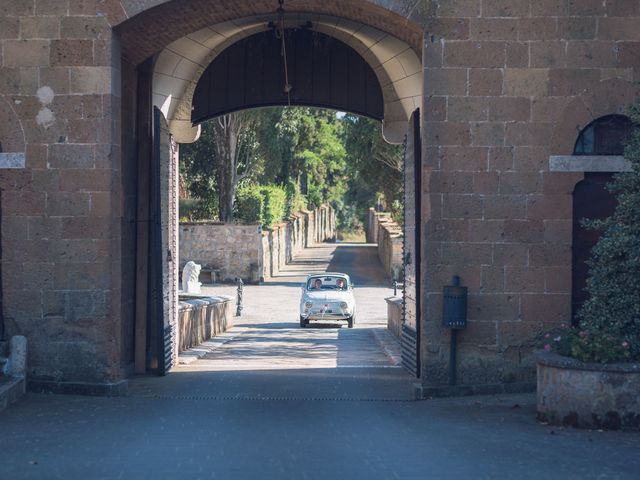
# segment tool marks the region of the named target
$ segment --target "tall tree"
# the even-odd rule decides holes
[[[200,213],[212,214],[215,206],[218,219],[224,222],[233,221],[233,208],[238,182],[256,173],[253,169],[258,161],[256,136],[254,127],[257,121],[255,112],[237,112],[215,118],[204,124],[201,138],[196,142],[181,149],[182,163],[185,167],[183,171],[190,180],[189,190],[205,204]]]

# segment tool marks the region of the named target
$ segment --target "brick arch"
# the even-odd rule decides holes
[[[575,143],[581,131],[589,124],[596,119],[610,114],[625,114],[628,108],[640,94],[640,87],[619,77],[602,81],[593,87],[584,91],[569,102],[560,115],[554,127],[550,151],[550,155],[572,155]]]
[[[23,128],[20,120],[9,102],[0,95],[0,143],[2,146],[2,152],[9,153],[25,153],[25,137]]]
[[[190,33],[211,25],[239,19],[273,14],[277,6],[276,0],[236,0],[232,2],[216,0],[171,0],[167,1],[155,0],[138,1],[128,0],[106,0],[101,8],[103,14],[113,27],[120,40],[123,58],[135,66],[155,54],[174,41]],[[343,18],[347,21],[355,21],[380,30],[405,42],[421,57],[421,44],[423,37],[423,30],[417,25],[400,14],[377,5],[371,0],[342,0],[338,1],[316,0],[286,0],[285,9],[289,14],[302,13],[313,13]],[[405,2],[397,2],[399,12]]]

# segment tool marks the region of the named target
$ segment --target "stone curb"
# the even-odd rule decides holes
[[[233,327],[220,335],[212,338],[195,347],[179,353],[178,360],[178,365],[188,365],[209,354],[222,347],[226,343],[241,335],[249,329],[246,327]]]
[[[394,366],[398,366],[402,363],[400,344],[386,329],[375,329],[371,329],[373,335],[383,352],[390,360]]]
[[[24,378],[8,378],[6,383],[0,385],[0,412],[7,408],[11,404],[19,400],[26,392],[26,383]]]
[[[640,373],[640,362],[616,363],[605,364],[595,363],[586,363],[573,358],[563,356],[556,354],[543,351],[535,351],[535,357],[538,363],[545,366],[577,370],[593,371],[619,373]]]

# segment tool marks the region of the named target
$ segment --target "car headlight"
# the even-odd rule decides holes
[[[312,307],[313,303],[313,302],[312,302],[309,301],[305,302],[304,306],[305,310],[309,310]]]
[[[348,306],[349,307],[347,303],[345,302],[341,302],[340,305],[343,310],[348,310]]]

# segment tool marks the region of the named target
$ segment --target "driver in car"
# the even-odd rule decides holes
[[[314,283],[314,284],[313,288],[318,290],[321,289],[322,285],[322,283],[321,279],[316,279]]]
[[[342,290],[346,289],[345,288],[345,284],[344,279],[339,278],[338,280],[337,278],[336,285],[337,289]]]

